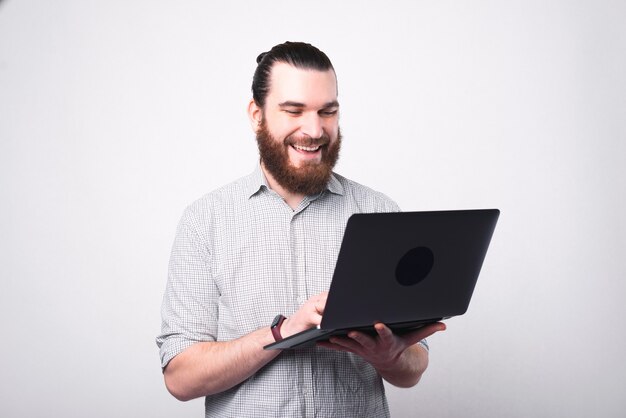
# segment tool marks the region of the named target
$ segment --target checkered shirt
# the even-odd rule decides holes
[[[336,174],[332,176],[326,189],[318,195],[306,197],[294,211],[269,187],[259,165],[253,173],[206,195],[187,208],[179,224],[171,255],[168,280],[162,307],[162,332],[157,338],[163,368],[176,355],[196,342],[232,340],[269,325],[278,312],[290,317],[309,297],[329,288],[347,220],[354,213],[399,211],[398,206],[386,196]],[[247,380],[224,392],[205,397],[205,417],[388,417],[389,413],[382,380],[373,367],[356,355],[320,348],[285,350]]]

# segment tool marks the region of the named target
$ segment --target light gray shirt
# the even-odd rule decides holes
[[[162,307],[162,332],[157,338],[163,368],[176,355],[196,342],[232,340],[269,325],[277,314],[291,315],[312,295],[328,290],[347,220],[354,213],[399,211],[398,206],[386,196],[336,174],[332,176],[326,189],[318,195],[305,197],[296,210],[292,210],[279,195],[269,188],[261,170],[258,166],[253,173],[204,196],[186,209],[179,224],[171,255],[168,279]],[[205,412],[207,417],[387,417],[389,413],[382,380],[374,368],[358,356],[321,348],[286,350],[247,380],[224,392],[206,397]]]

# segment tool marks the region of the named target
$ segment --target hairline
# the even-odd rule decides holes
[[[338,85],[337,76],[332,63],[329,68],[325,69],[319,69],[314,67],[310,65],[297,65],[289,60],[283,59],[276,59],[272,64],[269,71],[267,97],[271,94],[272,88],[272,81],[274,73],[274,69],[277,64],[283,63],[288,65],[296,69],[306,71],[314,71],[322,73],[332,71],[335,81],[336,96],[338,97]],[[333,104],[338,106],[339,104],[336,98],[335,100],[330,102],[325,105],[327,107],[332,107],[326,105],[331,105]],[[266,100],[265,105],[261,106],[255,101],[255,102],[263,111],[267,102]]]

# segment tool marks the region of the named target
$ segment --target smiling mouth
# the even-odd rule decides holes
[[[322,145],[312,146],[306,147],[308,146],[304,146],[293,144],[291,144],[292,147],[298,151],[313,152],[320,150]]]

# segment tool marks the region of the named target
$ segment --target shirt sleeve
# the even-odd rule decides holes
[[[193,212],[188,208],[179,223],[170,258],[167,284],[161,308],[162,319],[161,334],[155,339],[160,350],[161,365],[164,369],[171,359],[195,343],[205,341],[215,341],[217,333],[218,306],[219,292],[212,277],[210,266],[210,247],[207,241],[199,231],[199,222]]]

